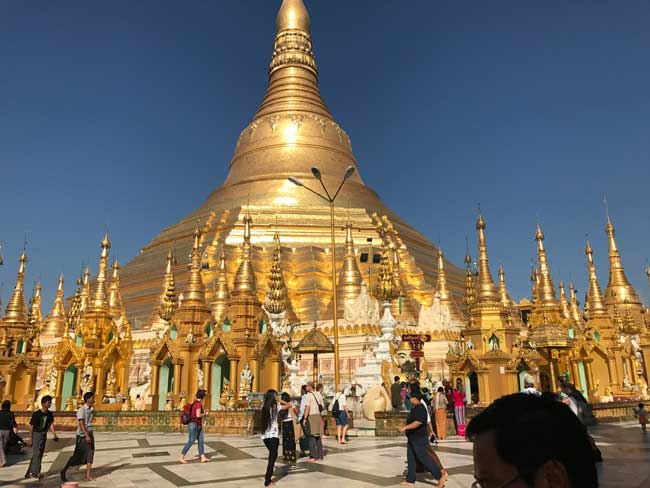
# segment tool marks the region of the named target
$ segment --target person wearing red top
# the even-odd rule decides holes
[[[187,442],[183,447],[179,461],[182,464],[187,464],[188,462],[185,458],[185,456],[196,440],[198,442],[198,450],[201,462],[208,462],[208,458],[204,455],[204,436],[202,428],[202,424],[203,418],[209,414],[209,411],[203,409],[203,401],[207,392],[203,388],[197,391],[195,399],[191,404],[190,411],[191,420],[188,426],[188,431],[189,437]]]
[[[465,404],[466,398],[464,390],[462,386],[460,386],[454,390],[452,394],[452,398],[454,405],[454,409],[455,417],[457,425],[457,433],[460,437],[465,435],[465,426],[466,422],[465,415]]]

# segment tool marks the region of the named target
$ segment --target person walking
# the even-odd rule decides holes
[[[276,390],[270,389],[265,394],[261,414],[261,419],[263,432],[261,438],[269,451],[266,471],[264,481],[264,486],[276,486],[272,479],[275,463],[278,453],[280,439],[279,438],[279,413],[290,408],[291,404],[281,399]]]
[[[400,428],[400,432],[405,432],[407,437],[407,473],[406,480],[399,484],[406,486],[414,486],[416,478],[416,462],[420,462],[426,470],[430,472],[434,478],[438,480],[438,487],[443,488],[448,476],[446,471],[441,471],[428,453],[428,446],[429,442],[427,433],[428,417],[427,409],[422,402],[422,395],[420,391],[416,391],[411,394],[412,411],[411,410],[404,426]]]
[[[524,388],[523,393],[538,396],[542,395],[541,394],[541,392],[536,389],[534,385],[534,378],[533,376],[529,374],[525,374],[523,380],[524,384]]]
[[[194,400],[190,406],[190,421],[188,425],[188,440],[182,449],[179,461],[182,464],[186,464],[189,462],[184,458],[196,440],[198,444],[198,451],[202,464],[210,460],[205,456],[204,449],[204,435],[202,427],[203,418],[209,415],[209,411],[203,409],[203,401],[207,393],[205,389],[199,389],[196,394]]]
[[[324,392],[324,385],[320,383],[316,385],[316,390],[321,396],[322,400],[321,404],[324,408],[323,415],[321,415],[322,419],[323,427],[323,432],[322,439],[326,439],[329,435],[327,422],[325,413],[328,409],[327,398]]]
[[[464,437],[465,435],[466,420],[465,417],[465,393],[462,385],[454,389],[452,396],[454,407],[454,411],[457,427],[457,435]]]
[[[305,421],[309,429],[309,441],[310,455],[308,461],[313,463],[323,459],[324,455],[322,442],[323,428],[322,414],[323,408],[323,399],[319,392],[314,391],[314,382],[308,382],[306,386],[307,396],[307,400],[304,415]]]
[[[392,407],[394,411],[400,411],[403,405],[402,400],[401,392],[402,386],[400,382],[400,376],[394,376],[394,382],[391,386],[390,393],[391,391],[391,401]]]
[[[0,412],[0,468],[6,466],[6,457],[5,452],[12,430],[15,434],[17,426],[14,413],[10,411],[11,403],[9,400],[3,400]]]
[[[32,457],[29,466],[25,475],[26,478],[43,478],[41,471],[42,459],[44,454],[48,430],[52,432],[54,436],[54,440],[58,442],[58,437],[54,429],[54,416],[50,410],[52,403],[52,398],[49,394],[41,398],[41,407],[33,413],[29,423],[29,434],[27,440],[27,445],[32,447]],[[6,400],[3,404],[3,410],[5,405]]]
[[[343,391],[336,393],[331,406],[331,411],[337,427],[337,441],[341,444],[347,444],[346,440],[346,436],[349,425],[349,421],[345,395]]]
[[[278,415],[280,420],[282,433],[283,461],[289,463],[295,463],[297,459],[296,452],[296,443],[294,425],[294,421],[296,410],[291,401],[290,395],[286,392],[281,393],[281,401],[292,406],[291,407],[280,411]]]
[[[308,399],[306,385],[301,385],[301,398],[299,407],[298,420],[301,432],[301,436],[299,438],[299,444],[302,457],[306,456],[306,452],[309,448],[309,428],[307,420],[304,415]]]
[[[446,439],[447,433],[447,414],[448,404],[446,396],[444,392],[444,389],[441,385],[438,389],[433,398],[433,405],[435,424],[436,425],[437,437],[442,440]]]
[[[86,392],[83,396],[84,403],[78,410],[76,416],[78,425],[77,428],[74,452],[67,462],[60,474],[61,480],[67,482],[67,470],[72,466],[77,466],[86,464],[86,473],[85,478],[88,482],[94,480],[91,476],[91,471],[94,458],[95,447],[93,429],[95,396],[93,392]]]
[[[648,412],[646,411],[643,403],[638,403],[638,407],[635,411],[635,415],[638,417],[642,430],[643,433],[647,433],[647,429],[646,425],[648,424]],[[3,406],[4,408],[4,403]]]

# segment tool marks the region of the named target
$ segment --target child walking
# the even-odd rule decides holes
[[[647,429],[646,425],[648,424],[648,412],[646,411],[643,403],[639,403],[638,408],[635,413],[638,418],[643,432],[646,433]]]

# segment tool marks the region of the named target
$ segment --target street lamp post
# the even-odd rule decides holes
[[[348,166],[336,191],[332,196],[323,182],[320,170],[316,167],[311,168],[312,174],[320,183],[325,193],[324,195],[308,187],[300,180],[294,177],[288,177],[289,181],[296,185],[304,188],[329,203],[330,211],[331,251],[331,266],[332,290],[334,342],[334,364],[335,376],[334,383],[335,391],[339,392],[339,350],[337,308],[337,292],[335,240],[334,209],[334,203],[339,193],[345,182],[355,171],[355,166]]]

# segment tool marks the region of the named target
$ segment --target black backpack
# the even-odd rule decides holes
[[[340,410],[338,396],[337,397],[332,407],[332,413],[333,417],[337,417],[339,416],[341,411]]]

